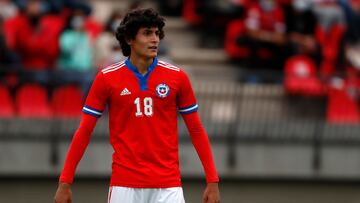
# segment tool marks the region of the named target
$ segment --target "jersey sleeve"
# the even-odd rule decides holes
[[[74,134],[73,138],[68,151],[62,172],[61,173],[59,180],[61,182],[72,184],[77,166],[81,159],[89,143],[92,132],[96,124],[97,120],[97,118],[87,114],[83,114],[79,127]]]
[[[177,104],[178,110],[180,114],[188,114],[194,112],[196,112],[198,110],[198,106],[192,87],[189,79],[185,72],[184,73],[181,69],[180,73],[181,81],[180,80],[180,85],[177,97]]]
[[[84,106],[82,110],[84,113],[97,117],[101,117],[102,113],[105,108],[108,96],[108,89],[105,83],[105,80],[104,75],[101,71],[96,77],[93,83],[89,92]]]
[[[211,145],[205,130],[202,125],[200,119],[200,118],[197,112],[194,113],[182,115],[183,118],[190,134],[191,139],[193,144],[202,163],[205,172],[206,178],[207,183],[214,182],[219,182],[219,178],[214,161],[211,149]]]

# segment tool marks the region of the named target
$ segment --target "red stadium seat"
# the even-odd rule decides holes
[[[298,55],[288,59],[285,65],[285,72],[284,85],[285,91],[289,94],[293,95],[312,96],[325,96],[326,92],[325,86],[320,80],[317,76],[316,70],[316,66],[314,62],[311,58],[302,55]]]
[[[56,89],[54,91],[51,102],[54,115],[54,116],[62,118],[76,118],[80,117],[83,104],[83,96],[82,92],[80,88],[74,85],[66,85],[68,86],[63,86]]]
[[[37,84],[26,84],[19,88],[19,89],[16,94],[16,105],[19,117],[26,118],[49,118],[53,115],[52,114],[47,95],[47,90],[43,87]]]
[[[13,100],[10,94],[8,89],[4,86],[0,86],[0,117],[3,118],[10,118],[14,116],[15,115],[14,106]]]
[[[345,83],[347,82],[340,79],[336,79],[338,80],[333,83],[329,92],[327,111],[327,122],[334,124],[358,124],[360,121],[360,113],[355,94],[356,94],[356,86],[352,87],[354,89],[351,89],[350,85]]]

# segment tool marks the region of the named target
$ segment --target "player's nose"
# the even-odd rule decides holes
[[[151,36],[151,42],[153,42],[158,43],[160,40],[159,35],[158,35],[155,33],[154,32]]]

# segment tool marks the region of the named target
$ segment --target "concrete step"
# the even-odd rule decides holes
[[[199,64],[191,63],[183,63],[178,66],[182,68],[190,75],[192,82],[203,82],[210,81],[214,82],[227,81],[237,81],[239,77],[241,72],[239,68],[233,65],[225,63],[212,64],[210,63],[197,63]]]
[[[168,16],[164,16],[165,20],[166,20],[165,23],[166,23],[165,28],[166,32],[171,31],[176,31],[188,29],[190,28],[188,24],[183,18],[179,17]]]
[[[191,30],[185,29],[179,30],[181,29],[171,30],[171,28],[169,29],[165,29],[165,36],[164,40],[166,40],[171,48],[175,49],[184,48],[190,48],[194,49],[195,48],[199,45],[197,33]]]
[[[177,48],[171,47],[170,50],[169,56],[173,59],[173,61],[177,63],[196,64],[205,64],[203,63],[212,64],[223,64],[228,62],[228,58],[223,49],[204,49],[191,47],[187,48]]]

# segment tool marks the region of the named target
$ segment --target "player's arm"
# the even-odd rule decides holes
[[[216,203],[220,202],[220,197],[218,185],[219,180],[213,158],[210,143],[208,137],[201,123],[199,116],[197,112],[193,112],[188,114],[182,114],[182,116],[188,129],[192,142],[202,163],[206,176],[207,186],[203,195],[203,203]]]
[[[182,73],[182,81],[179,90],[178,99],[178,103],[179,111],[183,118],[188,130],[193,144],[195,148],[203,166],[205,172],[207,184],[203,197],[203,203],[216,203],[220,202],[220,197],[218,185],[219,179],[216,169],[213,157],[209,140],[207,135],[201,123],[199,116],[197,112],[198,106],[189,80],[185,73]]]
[[[66,203],[71,202],[72,197],[71,190],[71,184],[72,184],[76,168],[82,157],[88,145],[93,130],[96,124],[97,118],[88,114],[84,113],[81,120],[80,125],[74,135],[70,146],[68,152],[62,173],[60,175],[58,188],[55,197],[55,203]]]
[[[207,135],[201,123],[199,116],[197,112],[193,112],[193,113],[186,114],[182,114],[183,120],[184,120],[187,127],[193,144],[201,161],[204,168],[206,177],[206,181],[209,183],[215,182],[219,182],[219,180],[214,162],[212,154],[211,149],[210,143]]]
[[[64,166],[59,179],[59,185],[54,198],[55,203],[72,203],[71,185],[73,182],[74,176],[77,166],[81,159],[89,143],[92,132],[97,122],[97,118],[101,116],[102,111],[105,107],[107,95],[106,85],[105,85],[102,73],[99,73],[94,82],[91,88],[83,108],[83,112],[80,124],[74,135],[67,154]]]

